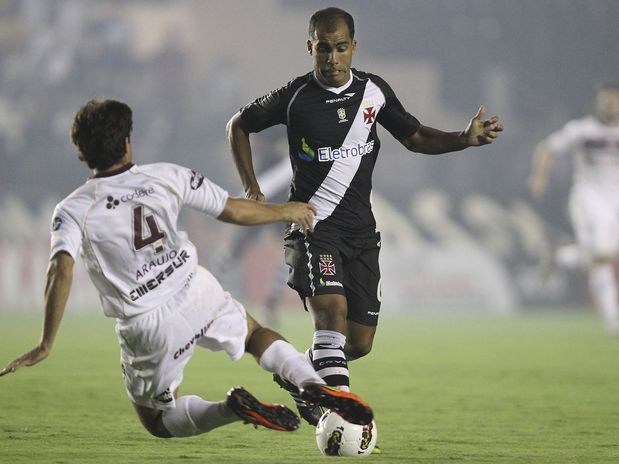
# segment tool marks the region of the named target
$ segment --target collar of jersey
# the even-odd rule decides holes
[[[316,76],[315,71],[313,74],[313,78],[314,80],[319,86],[328,91],[337,94],[339,94],[346,90],[351,85],[353,80],[353,76],[352,71],[348,70],[350,75],[348,82],[343,85],[339,87],[329,87],[320,82]]]
[[[130,162],[122,166],[117,169],[110,171],[100,172],[89,177],[89,179],[101,178],[114,176],[122,173],[130,169],[134,166],[134,164]]]

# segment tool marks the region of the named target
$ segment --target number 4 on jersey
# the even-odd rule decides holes
[[[157,224],[155,216],[151,214],[145,216],[143,206],[136,206],[133,210],[133,223],[134,237],[133,242],[135,250],[137,251],[151,244],[153,245],[155,253],[159,253],[163,251],[163,241],[165,237],[165,233],[160,230]],[[144,236],[144,224],[146,224],[149,232],[149,236]]]

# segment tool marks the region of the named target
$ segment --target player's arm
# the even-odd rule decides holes
[[[531,173],[528,179],[528,185],[530,194],[533,200],[537,201],[541,201],[547,189],[549,176],[554,160],[554,155],[548,146],[547,142],[544,141],[538,145],[533,156]]]
[[[10,363],[0,372],[0,376],[11,373],[24,366],[31,366],[45,359],[51,351],[64,311],[70,291],[72,281],[74,261],[70,255],[62,251],[55,254],[49,264],[45,289],[45,311],[42,335],[40,342],[31,350],[20,356]]]
[[[298,202],[290,202],[283,204],[267,203],[257,202],[252,200],[240,198],[228,197],[222,213],[216,218],[222,221],[240,225],[255,225],[272,223],[277,222],[291,222],[299,224],[303,231],[313,231],[313,220],[316,210],[314,206],[309,204]]]
[[[475,116],[470,120],[468,125],[464,131],[460,132],[446,132],[427,126],[420,126],[418,130],[413,134],[405,138],[399,140],[408,150],[420,153],[429,154],[439,154],[457,151],[474,146],[480,146],[492,143],[503,129],[503,125],[499,121],[498,116],[494,116],[487,120],[482,119],[485,109],[482,105]]]
[[[258,201],[264,201],[265,197],[260,189],[253,166],[252,153],[248,129],[242,119],[240,112],[237,112],[228,122],[226,128],[227,138],[233,159],[241,179],[246,196],[246,198]]]

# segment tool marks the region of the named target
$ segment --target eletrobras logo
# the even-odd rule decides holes
[[[360,143],[352,146],[342,146],[337,148],[327,147],[322,147],[317,150],[319,162],[325,162],[334,161],[351,157],[363,156],[372,152],[374,147],[374,140],[372,140],[363,144]]]

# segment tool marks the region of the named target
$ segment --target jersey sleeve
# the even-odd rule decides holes
[[[258,132],[278,124],[286,124],[287,118],[287,108],[289,100],[289,84],[267,94],[253,101],[241,109],[241,117],[250,133]]]
[[[224,209],[228,196],[228,192],[210,180],[202,173],[183,167],[175,165],[168,165],[172,170],[171,181],[174,189],[178,192],[182,199],[182,203],[185,205],[203,212],[214,217],[218,217]]]
[[[76,261],[82,242],[83,235],[81,227],[76,220],[61,207],[57,206],[54,211],[51,227],[51,236],[50,259],[54,257],[58,252],[63,251],[69,254]]]
[[[382,91],[385,97],[385,104],[379,113],[377,119],[379,123],[393,135],[393,137],[399,140],[412,135],[417,132],[421,124],[415,117],[406,111],[390,86],[383,80],[377,76],[372,75],[372,78]]]
[[[549,135],[546,140],[548,148],[555,156],[564,156],[568,154],[576,142],[581,132],[580,128],[583,124],[578,121],[571,121],[565,125],[565,126]]]

